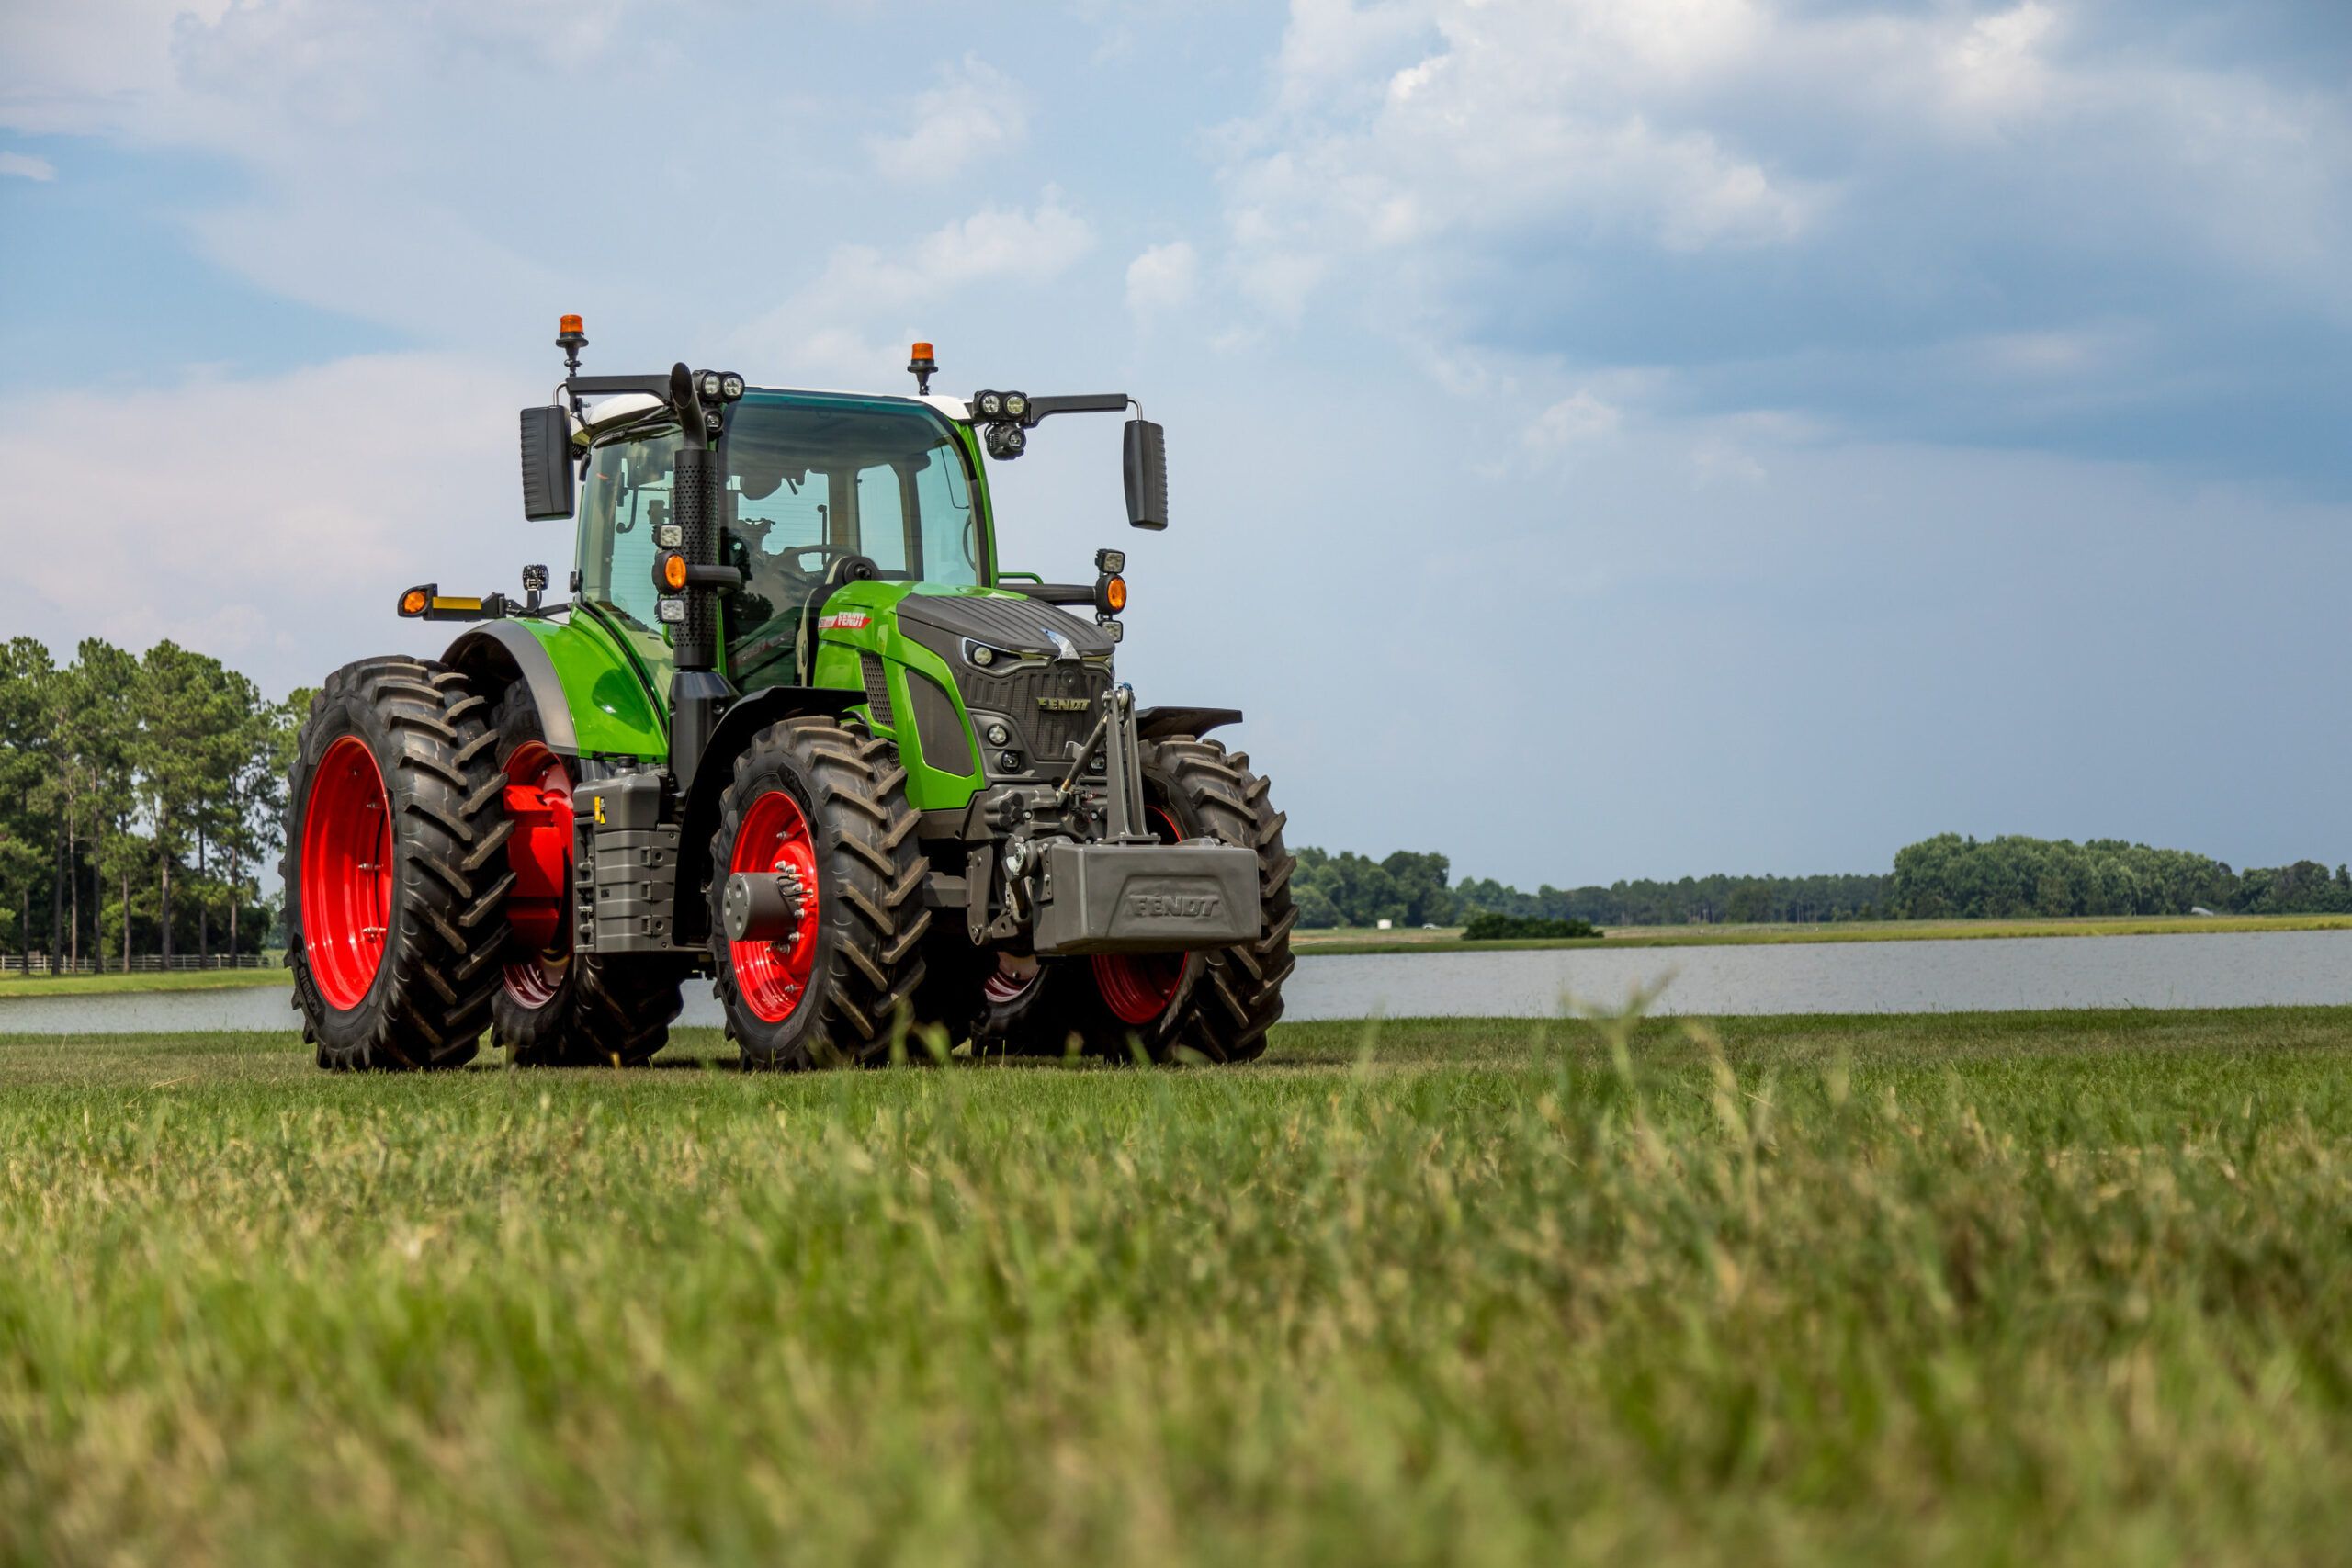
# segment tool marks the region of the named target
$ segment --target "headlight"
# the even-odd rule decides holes
[[[1029,404],[1025,395],[1016,392],[1004,394],[1003,402],[1003,411],[1008,417],[1020,418],[1025,415]]]

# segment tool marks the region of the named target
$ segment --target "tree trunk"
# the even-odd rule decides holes
[[[198,853],[198,881],[195,886],[198,905],[199,968],[209,960],[209,888],[207,861],[207,836],[200,830],[196,838]]]
[[[121,946],[121,969],[124,974],[130,973],[131,954],[131,929],[130,871],[129,860],[126,855],[121,874],[121,906],[124,927]]]
[[[69,961],[74,966],[78,966],[80,937],[81,933],[78,868],[77,820],[69,815],[67,829],[67,849],[65,873],[69,902],[67,928],[69,942]]]
[[[64,908],[63,882],[69,872],[65,866],[56,863],[66,852],[67,840],[64,817],[61,813],[53,846],[51,924],[48,966],[52,977],[59,973],[63,960],[62,923]]]
[[[94,966],[96,972],[103,973],[105,948],[103,938],[103,854],[104,819],[102,811],[94,816],[93,830],[92,879],[93,906],[91,932],[93,941]]]
[[[168,814],[159,810],[156,835],[159,858],[160,945],[159,950],[167,968],[172,951],[171,859],[168,844]]]

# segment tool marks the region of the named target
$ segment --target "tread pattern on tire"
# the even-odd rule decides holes
[[[666,1046],[669,1030],[684,1005],[680,990],[687,967],[684,962],[651,956],[614,957],[574,953],[552,998],[540,1008],[527,1008],[501,984],[492,998],[492,1041],[515,1066],[639,1066]],[[496,760],[502,776],[508,759],[527,741],[544,741],[544,730],[526,682],[512,682],[490,716]],[[510,926],[502,965],[524,956]]]
[[[1214,1063],[1243,1063],[1263,1055],[1268,1032],[1283,1012],[1282,987],[1294,966],[1289,940],[1297,919],[1289,885],[1295,863],[1283,842],[1286,818],[1272,808],[1270,782],[1251,772],[1247,753],[1228,753],[1216,741],[1180,735],[1143,745],[1142,759],[1148,791],[1174,807],[1187,832],[1251,848],[1257,852],[1262,932],[1254,942],[1198,954],[1169,1011],[1148,1026],[1135,1026],[1118,1020],[1103,1003],[1087,960],[1047,960],[1035,986],[1011,1003],[982,1006],[973,1028],[973,1044],[978,1052],[1029,1055],[1062,1055],[1073,1039],[1083,1053],[1124,1058],[1138,1043],[1151,1060],[1164,1062],[1193,1055]]]
[[[488,1019],[506,934],[502,903],[513,878],[503,852],[511,825],[504,817],[487,704],[458,671],[428,660],[391,656],[358,660],[333,672],[311,703],[289,782],[286,851],[279,866],[287,886],[288,964],[294,973],[294,1003],[321,1066],[333,1070],[453,1068],[473,1058]],[[311,973],[301,932],[299,856],[304,811],[318,762],[331,743],[347,734],[368,742],[384,776],[395,838],[392,899],[381,969],[358,1006],[341,1012],[328,1006]]]
[[[888,741],[833,718],[810,716],[784,720],[762,729],[734,762],[732,779],[722,795],[705,895],[710,904],[717,976],[713,985],[747,1068],[804,1068],[884,1061],[910,1021],[912,1000],[924,977],[925,940],[933,920],[921,895],[929,870],[915,838],[919,818],[905,795],[906,773]],[[781,1024],[770,1024],[753,1015],[737,989],[718,900],[748,803],[786,774],[798,783],[818,859],[821,930],[808,994]]]

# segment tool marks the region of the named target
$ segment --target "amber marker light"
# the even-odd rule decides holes
[[[686,587],[688,577],[688,564],[684,555],[674,552],[664,555],[662,564],[662,577],[663,584],[672,592],[681,592]]]
[[[429,595],[426,589],[419,587],[410,589],[403,593],[399,603],[399,614],[404,617],[418,617],[424,615],[429,604]]]
[[[1128,590],[1123,577],[1114,575],[1110,578],[1105,587],[1104,596],[1107,606],[1114,614],[1123,612],[1128,602]]]

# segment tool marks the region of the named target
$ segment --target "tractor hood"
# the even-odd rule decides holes
[[[903,634],[961,663],[959,644],[965,640],[1020,658],[1109,660],[1114,645],[1102,627],[1046,603],[1023,597],[910,593],[899,602],[896,611]]]

